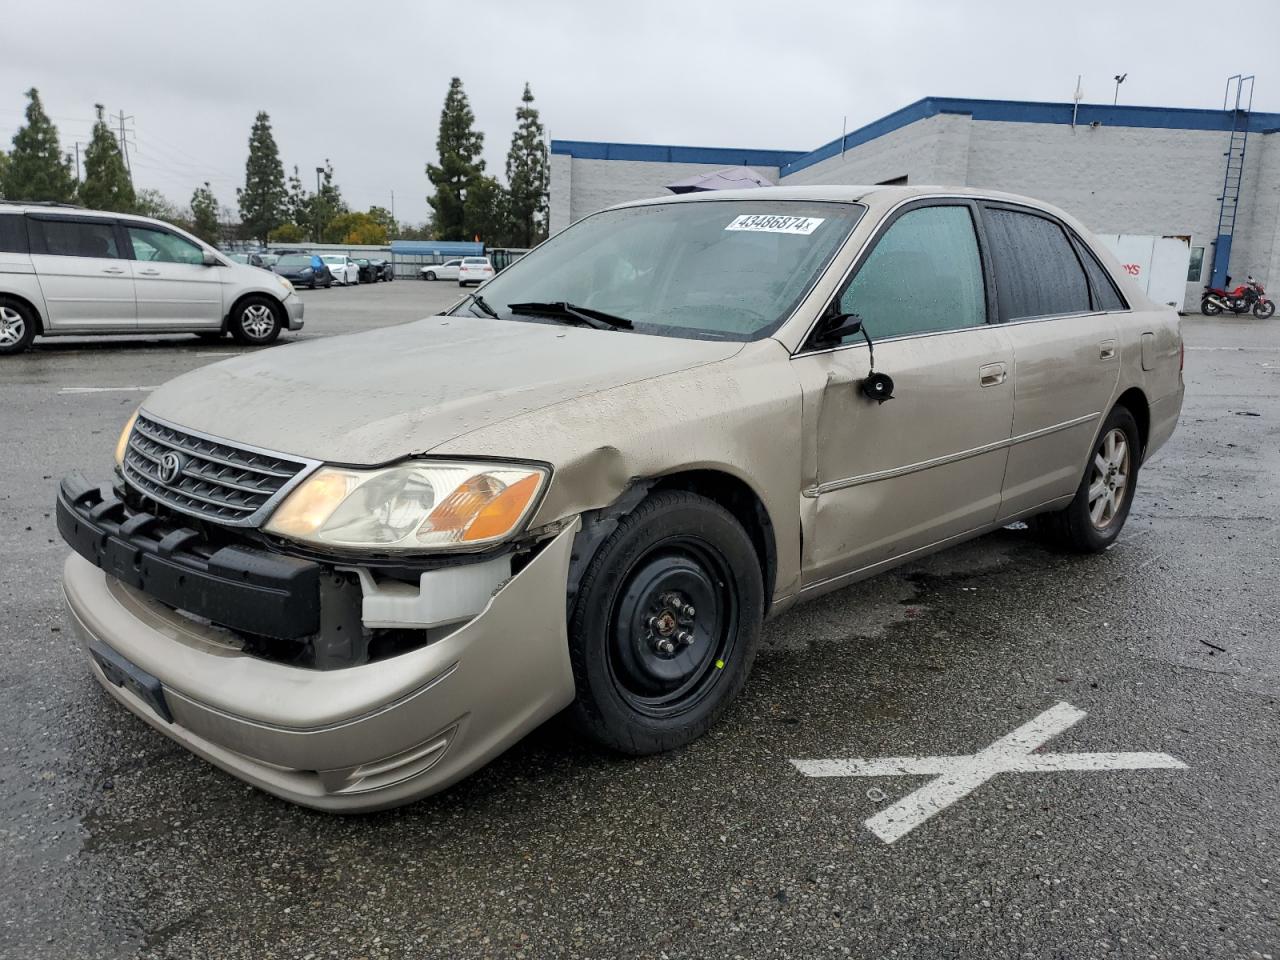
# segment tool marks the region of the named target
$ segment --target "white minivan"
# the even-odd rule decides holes
[[[303,305],[289,281],[256,267],[238,263],[193,236],[169,224],[144,217],[94,211],[63,205],[0,203],[0,356],[24,351],[36,336],[169,333],[191,332],[213,340],[228,333],[245,345],[265,345],[275,340],[283,329],[298,330],[303,327]]]

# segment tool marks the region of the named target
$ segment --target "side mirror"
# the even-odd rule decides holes
[[[204,266],[217,266],[221,265],[221,262],[217,256],[212,252],[208,250],[203,250],[202,262]]]
[[[846,337],[856,335],[862,332],[862,320],[860,315],[836,312],[832,312],[822,318],[813,337],[816,343],[838,342]]]

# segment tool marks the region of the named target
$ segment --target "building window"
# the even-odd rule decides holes
[[[1201,282],[1203,267],[1205,252],[1205,247],[1201,246],[1194,246],[1190,248],[1190,257],[1187,278],[1187,282]]]

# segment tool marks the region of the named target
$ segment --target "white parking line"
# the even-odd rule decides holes
[[[69,395],[114,392],[148,392],[156,390],[158,386],[130,385],[123,386],[68,386],[59,388],[58,395]]]
[[[1165,753],[1084,753],[1034,754],[1030,753],[1087,716],[1086,712],[1062,701],[974,755],[948,756],[911,756],[871,759],[794,760],[790,761],[804,776],[818,777],[931,775],[936,778],[864,822],[864,826],[889,845],[999,774],[1138,769],[1186,769],[1185,763]]]

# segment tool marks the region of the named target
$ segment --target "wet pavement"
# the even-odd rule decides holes
[[[0,467],[0,623],[9,650],[0,689],[0,958],[177,957],[264,958],[485,957],[1280,957],[1280,575],[1280,321],[1185,319],[1187,399],[1179,432],[1142,474],[1129,523],[1118,544],[1101,557],[1068,557],[1045,550],[1025,529],[1004,531],[806,605],[768,625],[753,678],[722,724],[686,751],[637,761],[583,747],[555,720],[455,789],[398,811],[344,818],[305,811],[259,793],[186,753],[116,706],[95,684],[61,617],[58,578],[65,553],[50,518],[55,478],[77,467],[105,478],[119,426],[145,393],[90,388],[148,386],[239,349],[172,340],[50,345],[0,364],[5,456]],[[1053,752],[1166,752],[1187,768],[1000,774],[889,846],[862,822],[926,782],[923,776],[812,779],[799,775],[791,759],[972,754],[1062,701],[1088,713],[1043,748]],[[308,294],[308,338],[426,314],[458,293],[452,285],[398,284]]]

